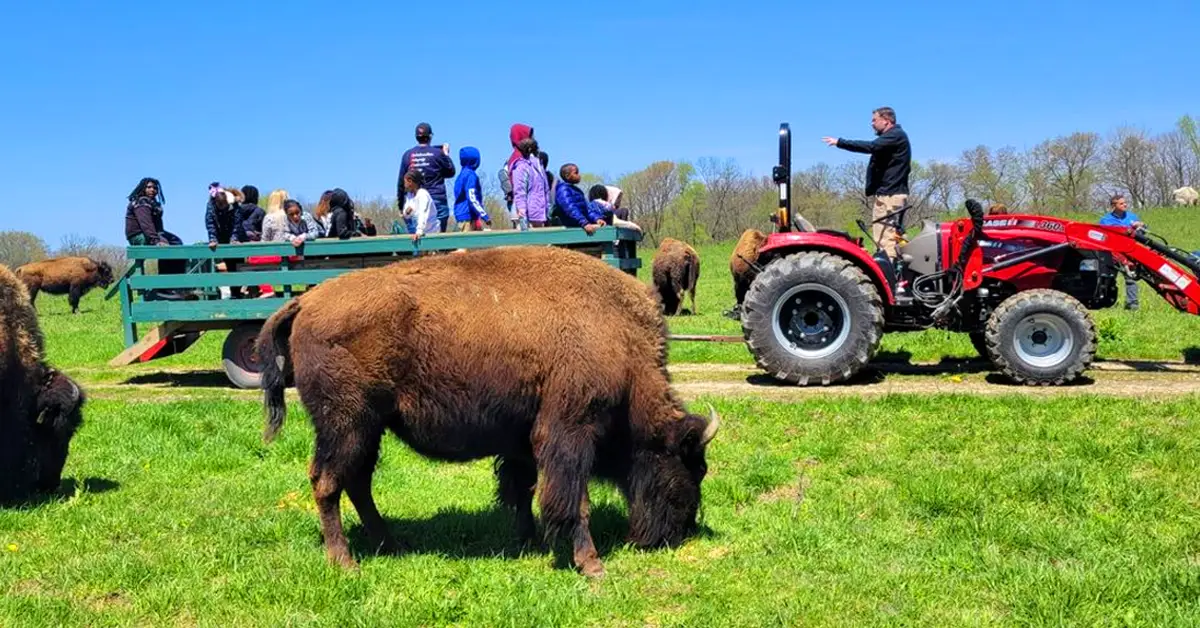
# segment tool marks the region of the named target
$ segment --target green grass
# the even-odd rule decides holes
[[[78,317],[68,315],[64,297],[44,297],[39,307],[52,361],[80,380],[91,396],[58,496],[24,508],[0,510],[0,626],[251,625],[622,625],[751,626],[774,625],[1200,625],[1200,396],[1152,399],[937,395],[894,395],[860,400],[849,387],[793,404],[709,397],[726,420],[709,451],[702,533],[679,548],[645,553],[622,545],[626,509],[615,491],[602,485],[593,489],[593,528],[609,573],[603,581],[587,581],[566,567],[562,552],[525,551],[514,542],[511,521],[492,506],[493,481],[488,461],[457,465],[426,461],[389,437],[376,476],[375,495],[394,532],[412,551],[396,556],[364,556],[356,514],[347,504],[345,518],[363,570],[348,574],[326,564],[306,474],[313,434],[301,405],[291,398],[288,424],[274,445],[261,443],[262,409],[255,393],[227,389],[218,368],[221,334],[210,334],[185,355],[116,371],[104,365],[121,347],[116,307],[91,294]],[[1152,295],[1142,313],[1103,312],[1101,352],[1111,357],[1180,358],[1195,320],[1169,311]],[[730,247],[704,247],[700,315],[671,321],[676,332],[737,333],[736,324],[718,316],[732,299],[725,265]],[[929,332],[888,337],[884,350],[909,349],[917,361],[970,353],[953,335]],[[749,361],[742,347],[678,343],[672,360]],[[1152,225],[1168,218],[1148,213]]]

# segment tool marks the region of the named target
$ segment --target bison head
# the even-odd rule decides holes
[[[61,474],[68,454],[69,442],[82,421],[81,410],[84,400],[84,395],[76,383],[67,376],[52,370],[47,376],[37,395],[37,414],[33,429],[35,454],[37,462],[37,490],[48,493],[57,489],[61,481]]]
[[[669,425],[665,439],[655,447],[648,447],[635,454],[627,488],[630,511],[630,541],[641,547],[676,546],[696,530],[701,495],[700,485],[707,472],[705,453],[707,445],[715,435],[719,425],[719,417],[714,409],[710,409],[710,418],[688,414]]]
[[[99,261],[97,263],[98,271],[98,284],[102,287],[107,288],[113,281],[113,273],[111,265],[107,262]]]

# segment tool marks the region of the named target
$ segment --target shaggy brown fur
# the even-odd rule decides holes
[[[82,394],[74,382],[45,364],[43,342],[35,312],[24,286],[7,267],[0,265],[0,503],[26,499],[34,493],[54,490],[59,486],[70,440],[80,422],[80,408],[83,402]]]
[[[695,250],[689,245],[673,238],[664,238],[652,263],[652,278],[665,314],[671,316],[681,313],[684,293],[690,294],[692,314],[698,314],[695,299],[696,286],[700,271],[700,259]]]
[[[760,231],[753,229],[746,229],[738,240],[730,259],[730,269],[733,279],[736,302],[738,306],[742,305],[745,296],[756,274],[753,265],[757,263],[759,255],[759,249],[767,240],[767,235]]]
[[[57,295],[68,294],[69,303],[73,313],[77,313],[79,302],[83,295],[95,286],[108,287],[113,281],[112,269],[109,264],[84,257],[64,257],[25,264],[17,269],[16,274],[25,284],[28,289],[30,301],[35,302],[39,291]]]
[[[555,247],[509,247],[420,259],[352,273],[325,282],[288,303],[267,321],[258,339],[270,440],[284,422],[284,381],[291,376],[315,426],[316,444],[310,475],[329,559],[345,566],[354,566],[341,525],[339,498],[345,489],[370,537],[384,545],[391,540],[371,495],[371,479],[383,433],[389,429],[423,456],[450,461],[495,457],[499,502],[516,511],[518,533],[528,540],[537,530],[531,507],[536,487],[548,538],[564,531],[573,541],[575,563],[589,576],[604,573],[588,528],[588,481],[592,476],[614,481],[630,503],[630,540],[641,546],[676,545],[695,529],[705,465],[705,450],[718,422],[686,413],[672,391],[666,371],[666,327],[660,311],[643,284],[593,257]]]

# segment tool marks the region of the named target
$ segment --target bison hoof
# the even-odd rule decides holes
[[[328,555],[329,562],[342,568],[347,571],[355,572],[359,571],[359,564],[350,556],[348,552],[335,552],[331,551]]]

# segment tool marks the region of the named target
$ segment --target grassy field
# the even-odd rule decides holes
[[[325,564],[306,472],[313,436],[302,407],[292,399],[288,425],[274,445],[261,444],[262,406],[254,392],[229,390],[219,369],[220,334],[212,334],[187,354],[121,371],[104,365],[121,347],[116,307],[91,294],[79,316],[68,315],[64,298],[46,297],[39,305],[52,361],[83,382],[91,398],[58,494],[26,507],[0,510],[0,626],[123,625],[463,625],[788,626],[803,625],[1200,625],[1200,396],[1160,399],[899,394],[864,399],[847,386],[792,404],[706,396],[688,401],[714,404],[726,420],[710,449],[701,534],[678,548],[647,553],[624,546],[625,507],[612,488],[595,487],[593,525],[609,576],[589,582],[568,569],[562,551],[524,550],[516,544],[508,517],[493,507],[490,463],[451,465],[422,460],[393,438],[385,442],[374,493],[395,534],[412,548],[398,556],[367,556],[352,507],[344,511],[363,570],[347,574]],[[1151,293],[1142,313],[1099,312],[1102,356],[1180,359],[1195,342],[1196,320],[1171,312]],[[736,324],[719,316],[732,300],[725,264],[729,247],[705,247],[699,316],[673,320],[675,332],[738,333]],[[924,362],[971,353],[965,339],[929,332],[888,337],[884,348]],[[678,343],[671,360],[749,362],[743,347]],[[1200,232],[1185,224],[1172,242],[1200,248]],[[1152,225],[1187,222],[1182,211],[1147,215]]]

